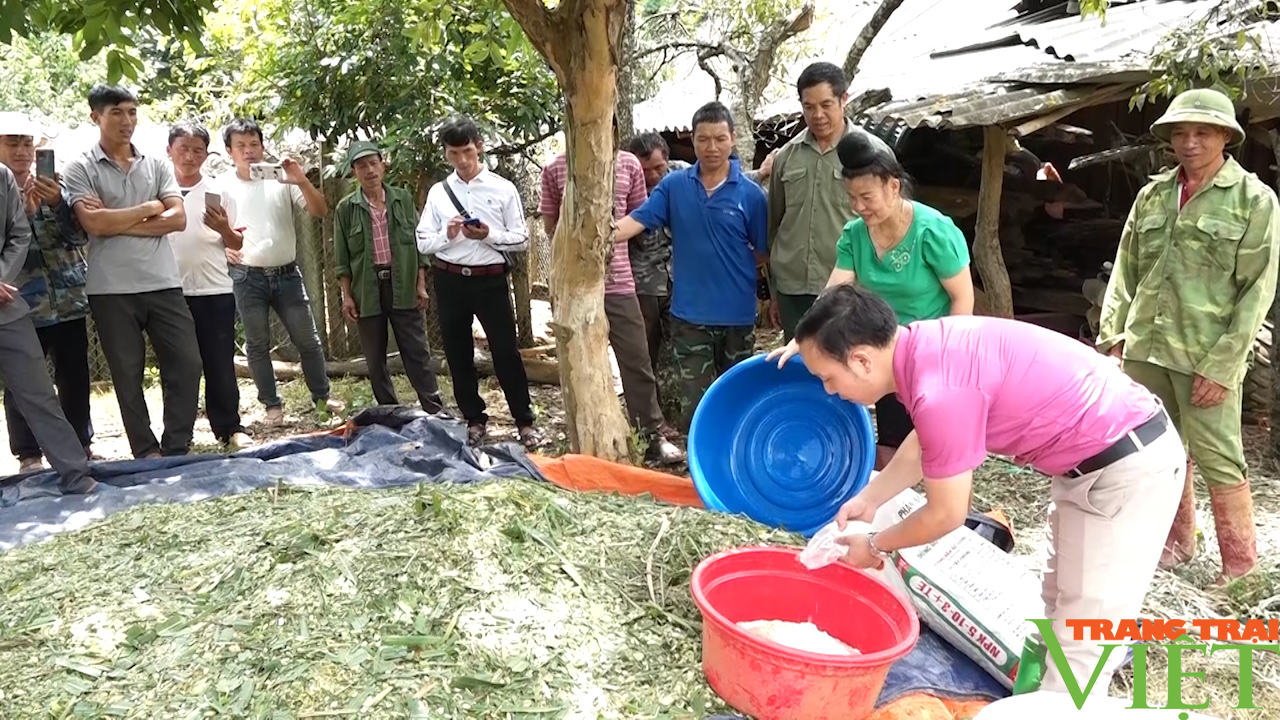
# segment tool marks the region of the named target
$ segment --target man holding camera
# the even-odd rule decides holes
[[[67,420],[71,423],[88,457],[93,433],[90,410],[90,378],[87,320],[89,310],[85,287],[86,265],[83,249],[87,239],[64,195],[54,168],[53,150],[35,148],[45,133],[23,113],[0,112],[0,163],[10,168],[21,191],[33,239],[15,283],[28,306],[45,356],[52,359],[59,403]],[[20,473],[42,469],[44,454],[9,389],[5,389],[5,418],[11,451],[19,461]]]
[[[272,343],[269,313],[274,310],[300,356],[303,373],[317,410],[338,415],[345,409],[342,403],[331,398],[325,358],[301,272],[296,260],[295,210],[303,210],[318,218],[329,214],[324,195],[310,182],[300,164],[289,158],[283,158],[279,165],[263,165],[264,139],[260,127],[251,119],[235,119],[223,132],[224,143],[236,169],[220,178],[221,186],[235,202],[244,237],[240,263],[230,267],[236,303],[244,328],[248,365],[261,401],[266,408],[268,425],[277,426],[284,423],[282,401],[279,395],[270,354]]]

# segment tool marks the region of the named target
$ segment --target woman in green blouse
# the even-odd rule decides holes
[[[975,294],[969,269],[970,258],[965,237],[950,218],[933,208],[909,199],[910,181],[894,154],[873,147],[861,133],[846,134],[837,147],[848,198],[856,217],[846,224],[837,244],[837,260],[826,287],[856,280],[886,299],[896,312],[900,324],[952,315],[972,315]],[[889,395],[875,403],[878,438],[876,468],[881,470],[913,429],[911,419],[896,395]],[[780,356],[779,366],[799,351],[794,341],[770,353],[769,359]]]

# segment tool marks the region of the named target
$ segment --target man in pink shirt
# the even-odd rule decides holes
[[[648,443],[647,458],[669,466],[683,461],[685,455],[665,437],[673,432],[666,424],[658,397],[657,385],[649,353],[644,317],[638,301],[626,241],[615,243],[605,279],[605,310],[609,327],[609,339],[617,361],[629,418]],[[644,205],[647,195],[643,169],[638,158],[629,152],[619,151],[616,156],[615,195],[615,219],[620,219]],[[540,209],[547,236],[554,236],[560,215],[568,176],[567,156],[562,152],[542,170]]]
[[[1074,641],[1064,620],[1137,618],[1164,545],[1164,528],[1170,526],[1181,495],[1186,459],[1180,438],[1156,396],[1124,375],[1114,362],[1069,337],[1035,325],[998,318],[956,316],[898,326],[894,312],[883,299],[853,283],[826,290],[798,324],[795,335],[805,364],[831,394],[866,405],[893,391],[903,403],[916,426],[885,469],[839,511],[836,519],[841,528],[850,520],[870,521],[879,506],[923,478],[927,503],[895,525],[878,533],[845,536],[846,562],[862,568],[877,566],[890,552],[931,543],[964,524],[970,506],[973,471],[993,452],[1051,476],[1049,534],[1051,549],[1043,576],[1042,597],[1075,678],[1091,678],[1104,649],[1090,640]],[[1091,692],[1104,695],[1124,654],[1112,653]],[[1062,678],[1051,663],[1041,689],[1066,693]]]

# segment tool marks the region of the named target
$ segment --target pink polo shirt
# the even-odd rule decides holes
[[[989,453],[1013,457],[1018,464],[1031,466],[1048,475],[1060,475],[1110,446],[1159,411],[1158,400],[1104,356],[1076,340],[1040,326],[1001,318],[957,316],[916,322],[900,330],[893,365],[898,395],[913,420],[922,448],[924,477],[935,479],[948,478],[979,467]]]

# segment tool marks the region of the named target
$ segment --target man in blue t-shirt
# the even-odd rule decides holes
[[[757,309],[756,294],[757,262],[767,257],[767,203],[765,193],[741,171],[739,160],[732,156],[736,138],[732,116],[723,103],[711,102],[693,114],[693,139],[697,163],[686,170],[672,171],[654,188],[646,204],[618,222],[617,239],[622,242],[646,231],[668,226],[672,235],[672,269],[671,340],[680,373],[684,399],[683,426],[687,432],[695,407],[716,377],[754,353],[754,332]]]

